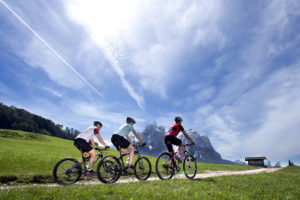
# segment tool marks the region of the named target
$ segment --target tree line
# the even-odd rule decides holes
[[[31,113],[23,109],[20,109],[13,106],[7,106],[0,102],[0,128],[4,129],[8,129],[19,130],[38,133],[51,136],[67,139],[73,140],[79,133],[79,131],[75,129],[66,127],[67,128],[63,129],[63,125],[56,124],[50,120],[37,115]]]

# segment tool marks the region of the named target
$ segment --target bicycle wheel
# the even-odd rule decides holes
[[[197,166],[196,159],[191,155],[187,155],[184,159],[183,164],[183,168],[185,175],[188,179],[193,179],[195,176],[197,172]]]
[[[171,154],[167,152],[162,152],[158,157],[156,163],[156,172],[159,178],[163,180],[171,179],[173,176],[175,172],[174,168],[175,164],[175,162],[172,158]]]
[[[151,164],[148,158],[144,157],[139,157],[141,158],[138,158],[134,165],[134,172],[136,177],[140,180],[147,180],[151,174]]]
[[[67,158],[60,160],[55,166],[53,171],[53,175],[54,179],[58,184],[67,185],[77,182],[80,178],[82,170],[81,165],[76,159],[70,158]]]
[[[104,157],[99,163],[97,167],[97,172],[98,178],[101,182],[106,183],[113,183],[117,181],[119,179],[120,175],[120,164],[117,158],[113,156],[106,156],[108,157]]]

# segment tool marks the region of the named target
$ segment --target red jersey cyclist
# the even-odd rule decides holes
[[[182,156],[184,149],[184,145],[182,142],[177,136],[180,132],[181,131],[186,138],[192,143],[190,144],[195,144],[195,143],[189,136],[186,132],[181,124],[183,120],[182,118],[177,116],[176,118],[175,116],[175,124],[171,125],[165,135],[165,143],[169,151],[171,154],[173,158],[175,154],[173,148],[173,144],[177,146],[179,146],[179,160],[181,159],[180,156],[180,155]]]
[[[93,172],[92,167],[94,163],[94,161],[96,157],[96,153],[94,149],[92,149],[96,146],[94,141],[93,136],[95,135],[101,144],[105,146],[106,150],[107,149],[109,148],[101,137],[99,133],[102,127],[102,123],[98,121],[94,121],[94,126],[89,127],[83,131],[75,138],[74,145],[83,153],[85,158],[91,157],[90,158],[88,168],[87,167],[88,172]],[[77,162],[81,163],[83,162],[82,158]],[[88,143],[91,142],[92,144],[92,146]]]

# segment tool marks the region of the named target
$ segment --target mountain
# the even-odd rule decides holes
[[[237,160],[233,162],[236,164],[241,165],[247,165],[247,163],[240,160]]]
[[[206,135],[199,135],[197,132],[190,129],[190,130],[186,131],[196,144],[189,148],[189,152],[197,159],[197,161],[213,163],[234,164],[233,162],[226,160],[222,159],[221,155],[217,152],[216,152],[211,143],[209,139]],[[164,142],[165,128],[161,126],[159,126],[154,122],[147,125],[145,129],[141,132],[139,132],[140,135],[147,144],[147,146],[141,149],[141,153],[148,155],[154,156],[158,156],[161,152],[168,151]],[[184,137],[182,133],[178,136],[185,144],[190,142]],[[131,137],[134,139],[134,136]]]

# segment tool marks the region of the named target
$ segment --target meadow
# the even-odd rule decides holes
[[[179,200],[204,199],[238,200],[249,199],[257,200],[264,199],[300,199],[300,167],[288,167],[272,173],[265,173],[253,175],[231,176],[218,177],[192,180],[182,179],[174,179],[166,181],[142,181],[131,183],[100,185],[90,185],[86,186],[82,185],[61,186],[48,188],[38,188],[34,187],[30,188],[5,189],[0,191],[0,199],[10,200],[11,199],[87,199],[91,200],[102,199],[116,199],[120,200],[125,199],[135,200],[148,199],[168,200],[181,199]]]
[[[12,130],[0,129],[0,181],[2,184],[9,183],[49,183],[53,182],[52,171],[56,163],[63,158],[67,157],[80,158],[81,154],[74,146],[72,141],[64,139],[28,132]],[[253,169],[257,167],[237,165],[220,164],[202,163],[198,163],[198,174],[206,170],[226,170],[231,171]],[[111,149],[104,154],[108,155],[114,155],[118,156],[120,153],[113,149]],[[156,157],[146,156],[150,159],[152,166],[152,171],[154,172]],[[95,170],[97,164],[94,167]],[[153,173],[154,177],[155,173]]]

